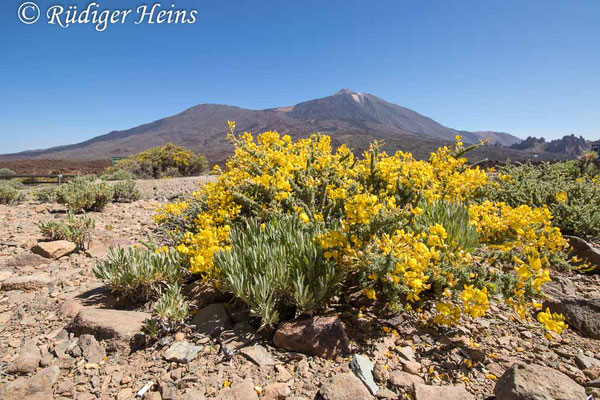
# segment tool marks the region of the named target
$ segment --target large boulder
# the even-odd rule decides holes
[[[50,262],[46,258],[39,256],[41,255],[25,252],[17,255],[7,262],[7,267],[17,268],[19,269],[28,267],[33,268],[48,264]]]
[[[600,298],[596,297],[588,298],[578,295],[577,290],[569,279],[558,277],[554,281],[544,286],[544,291],[547,297],[543,305],[544,308],[548,307],[553,312],[562,314],[570,327],[578,331],[585,336],[596,339],[600,339]]]
[[[276,346],[288,350],[326,358],[333,358],[344,355],[350,351],[349,341],[343,325],[336,316],[318,316],[312,318],[296,320],[280,324],[274,335],[273,341]]]
[[[77,315],[73,322],[69,325],[68,329],[78,335],[88,334],[93,336],[98,340],[110,340],[112,344],[118,345],[121,343],[127,343],[134,347],[140,344],[136,340],[144,325],[145,320],[151,318],[151,314],[142,312],[120,310],[108,309],[100,309],[84,307]]]
[[[18,379],[7,384],[0,392],[0,398],[4,400],[18,400],[31,399],[29,400],[39,399],[39,400],[52,398],[52,387],[56,382],[60,374],[60,370],[58,366],[51,366],[42,370],[35,375],[27,379],[23,378]]]
[[[319,394],[323,400],[364,400],[373,399],[373,398],[361,380],[352,373],[343,373],[335,375],[328,381],[323,384],[319,390]]]
[[[508,368],[496,384],[494,391],[497,400],[586,400],[586,396],[585,389],[566,375],[552,368],[533,364],[528,364],[518,363]]]
[[[19,374],[28,374],[36,371],[39,366],[41,359],[42,359],[40,350],[34,340],[28,340],[20,350],[17,358],[10,363],[7,368],[7,372]]]
[[[38,274],[35,275],[12,276],[2,282],[1,288],[5,291],[14,290],[32,291],[41,289],[51,283],[53,281],[47,276]]]
[[[57,240],[59,241],[44,242],[40,242],[31,249],[32,252],[46,258],[58,259],[69,254],[70,254],[76,250],[76,246],[74,243],[64,240]]]
[[[596,248],[589,243],[583,239],[575,236],[563,235],[569,242],[571,246],[571,250],[572,254],[577,256],[587,262],[600,267],[600,249]]]

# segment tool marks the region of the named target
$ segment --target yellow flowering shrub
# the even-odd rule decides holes
[[[491,297],[502,291],[503,298],[525,319],[536,306],[535,299],[542,285],[549,281],[549,259],[563,250],[564,241],[559,230],[551,225],[551,215],[547,208],[514,207],[481,199],[481,188],[489,183],[486,171],[468,165],[463,155],[467,150],[458,136],[453,147],[442,147],[427,160],[418,160],[401,151],[389,156],[375,142],[361,157],[357,157],[344,145],[332,151],[330,137],[318,134],[294,141],[287,135],[282,136],[275,132],[265,132],[254,138],[250,133],[234,134],[235,123],[230,122],[229,138],[234,143],[234,153],[222,170],[216,166],[217,181],[203,186],[187,201],[163,206],[154,217],[169,233],[177,250],[188,262],[190,271],[217,282],[223,276],[214,263],[215,256],[231,248],[230,231],[252,220],[258,224],[267,223],[277,216],[292,215],[302,224],[317,227],[319,234],[314,238],[327,262],[332,262],[345,278],[341,285],[360,282],[365,298],[383,303],[391,310],[433,308],[436,323],[450,325],[464,317],[477,318],[486,314]],[[219,256],[221,266],[227,259]]]
[[[158,178],[180,176],[193,176],[198,175],[207,169],[207,163],[206,158],[180,146],[169,143],[163,146],[153,147],[139,153],[117,161],[115,165],[107,168],[106,173],[112,175],[125,171],[138,178]]]

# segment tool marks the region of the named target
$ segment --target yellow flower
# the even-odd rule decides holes
[[[538,313],[537,318],[540,323],[543,324],[546,330],[561,334],[563,330],[568,328],[568,325],[564,323],[564,316],[559,314],[550,312],[549,308],[546,308],[546,310]]]
[[[377,298],[375,290],[371,288],[366,288],[362,290],[363,294],[368,298],[375,301]]]
[[[563,203],[567,201],[567,193],[564,191],[560,191],[555,194],[555,198],[559,203]]]

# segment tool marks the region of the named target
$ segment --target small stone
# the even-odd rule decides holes
[[[161,384],[160,390],[161,388],[161,392],[162,398],[164,400],[178,400],[177,390],[176,386],[172,384],[167,383],[162,385]]]
[[[413,375],[418,375],[420,371],[422,365],[418,362],[407,361],[409,362],[404,363],[403,366],[403,370]]]
[[[77,246],[73,243],[65,240],[57,240],[59,241],[44,242],[40,242],[31,249],[32,252],[46,258],[58,259],[71,253],[75,251]]]
[[[162,400],[162,395],[158,392],[153,391],[149,391],[144,394],[143,399],[146,400]],[[184,394],[184,396],[181,400],[193,400],[196,398],[186,398]],[[196,400],[204,400],[204,397],[200,397]]]
[[[45,287],[53,281],[50,278],[44,275],[26,275],[24,276],[13,276],[7,279],[2,282],[1,289],[5,291],[14,290],[33,291],[38,290]]]
[[[133,389],[131,388],[125,388],[120,391],[117,396],[117,400],[128,400],[133,398],[134,396]]]
[[[191,388],[192,389],[187,389],[181,398],[181,400],[205,400],[205,396],[204,395],[200,390]]]
[[[378,392],[379,388],[375,382],[373,376],[373,363],[366,356],[362,355],[354,355],[350,364],[350,368],[355,374],[365,385],[373,395]]]
[[[276,364],[275,369],[277,372],[277,380],[282,382],[286,382],[290,381],[293,377],[289,371],[282,365],[277,365]]]
[[[178,342],[183,342],[185,339],[185,334],[181,332],[177,332],[175,335],[175,341]]]
[[[404,371],[394,371],[389,374],[390,375],[389,382],[392,385],[403,389],[407,389],[411,388],[415,384],[424,384],[424,380],[420,377],[409,373]]]
[[[17,255],[7,262],[7,266],[10,267],[20,269],[28,267],[36,268],[37,267],[48,264],[50,262],[42,256],[31,253],[25,252]]]
[[[583,370],[596,366],[600,366],[600,360],[582,354],[578,354],[575,358],[575,361],[578,367]]]
[[[376,381],[380,383],[385,387],[390,377],[390,373],[389,373],[388,369],[383,361],[379,360],[375,362],[373,370],[373,375]]]
[[[19,352],[18,357],[8,365],[7,370],[8,373],[26,374],[34,372],[39,366],[41,359],[41,354],[40,350],[33,339],[30,341],[26,342]]]
[[[352,373],[343,373],[335,375],[321,386],[319,393],[324,400],[367,400],[373,398],[361,380]]]
[[[168,361],[183,363],[187,363],[193,360],[203,348],[202,346],[196,346],[187,342],[175,342],[166,350],[164,354],[164,358]]]
[[[394,400],[399,398],[397,394],[386,388],[381,388],[377,393],[376,397],[379,399],[387,399]]]
[[[276,383],[265,386],[261,398],[263,400],[286,400],[291,392],[291,390],[287,384],[283,383]]]
[[[409,346],[405,346],[398,349],[398,352],[400,355],[404,360],[413,362],[416,361],[414,350]]]
[[[133,379],[129,376],[123,376],[121,380],[120,379],[120,384],[123,385],[129,384],[132,380]]]
[[[251,361],[252,361],[259,366],[271,366],[275,365],[275,361],[266,348],[260,345],[254,345],[254,346],[242,348],[239,352],[243,355]]]
[[[103,346],[100,345],[96,340],[94,336],[85,334],[79,337],[79,346],[85,358],[88,362],[97,363],[101,362],[106,356],[106,352]]]
[[[114,339],[117,340],[130,341],[142,330],[145,320],[151,317],[150,313],[110,309],[100,309],[84,307],[77,315],[73,323],[69,326],[69,330],[78,334],[91,334],[98,340]]]
[[[415,384],[414,386],[415,400],[438,400],[442,399],[447,400],[475,400],[475,397],[471,394],[462,386],[437,386],[421,384]]]
[[[251,380],[247,379],[229,388],[226,388],[221,391],[216,398],[218,400],[258,400],[258,396],[254,388],[254,384]]]
[[[273,337],[273,341],[276,346],[290,351],[294,351],[325,358],[335,358],[349,352],[350,350],[348,338],[343,325],[336,316],[318,316],[312,318],[296,320],[291,321],[280,324]]]

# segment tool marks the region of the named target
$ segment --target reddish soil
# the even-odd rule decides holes
[[[49,159],[25,159],[21,160],[0,161],[0,168],[8,168],[14,171],[18,174],[58,174],[58,173],[79,175],[92,174],[102,174],[106,167],[111,166],[111,161],[107,159],[89,160],[71,160]]]

